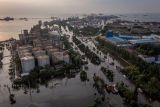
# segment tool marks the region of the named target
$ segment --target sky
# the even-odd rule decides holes
[[[43,15],[50,16],[57,14],[81,14],[96,13],[115,14],[135,13],[160,13],[160,0],[0,0],[0,16],[7,16],[5,15],[14,16],[26,16],[30,15],[41,16]]]

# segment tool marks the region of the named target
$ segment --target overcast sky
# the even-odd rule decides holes
[[[118,14],[129,13],[160,13],[160,0],[0,0],[0,16],[7,15],[19,15],[23,16],[28,15],[35,15],[39,16],[44,15],[48,15],[50,16],[56,14],[72,14],[78,13],[76,14],[83,13],[100,13],[115,14],[120,13]]]

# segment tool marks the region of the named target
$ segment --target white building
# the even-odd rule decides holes
[[[22,70],[23,73],[28,73],[35,68],[35,60],[33,56],[27,56],[20,59],[21,60]]]
[[[34,47],[38,47],[41,46],[41,41],[39,39],[35,39],[34,41],[33,39],[33,45]]]
[[[49,56],[45,55],[41,56],[39,56],[37,57],[38,65],[39,66],[43,67],[47,65],[50,65],[50,61]]]
[[[54,24],[52,28],[53,30],[57,30],[58,31],[59,30],[59,26],[55,24]]]
[[[155,56],[151,56],[141,55],[137,55],[146,62],[149,63],[160,63],[160,55]]]

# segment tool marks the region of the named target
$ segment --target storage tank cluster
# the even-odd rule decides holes
[[[64,61],[65,63],[69,63],[70,61],[69,55],[64,53],[65,52],[54,52],[52,55],[52,59],[53,63],[58,63],[60,61]]]
[[[66,52],[64,55],[64,51],[61,50],[51,45],[49,45],[47,46],[42,47],[44,48],[40,47],[34,47],[34,48],[30,46],[26,46],[20,47],[18,49],[18,53],[21,61],[22,69],[23,73],[28,73],[34,69],[36,67],[34,66],[45,67],[47,65],[54,64],[59,63],[57,62],[64,61],[65,63],[69,63],[70,61],[69,55]]]

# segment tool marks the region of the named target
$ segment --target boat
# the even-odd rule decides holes
[[[28,20],[28,18],[19,18],[19,20],[29,21]]]
[[[0,20],[5,21],[13,21],[15,19],[11,17],[6,17],[2,19],[0,19]]]

